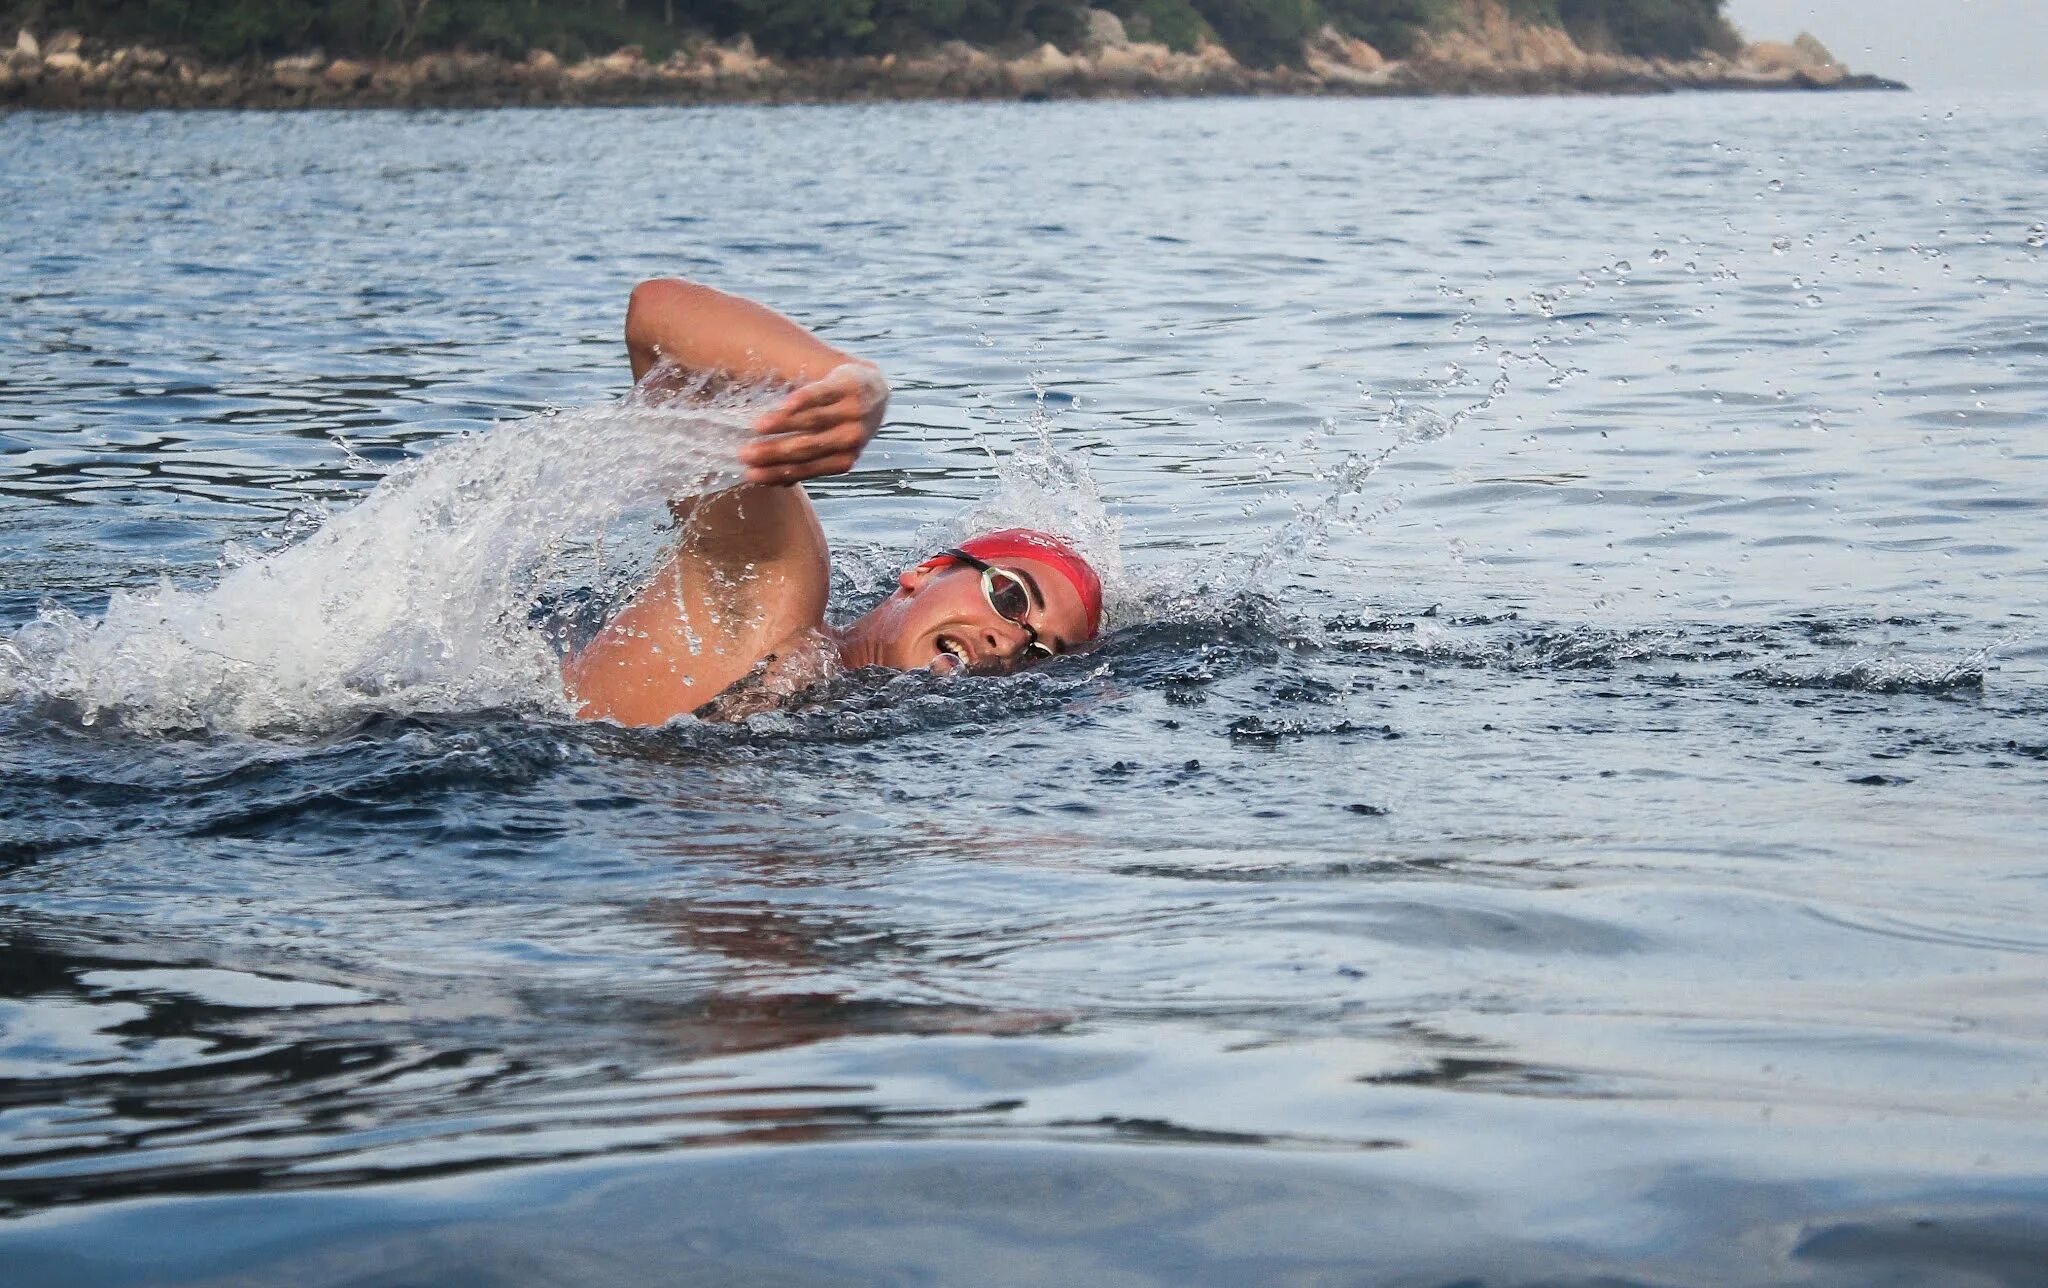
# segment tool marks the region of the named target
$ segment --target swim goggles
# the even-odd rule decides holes
[[[982,592],[990,608],[1003,619],[1022,628],[1026,632],[1027,641],[1019,660],[1027,665],[1052,659],[1056,653],[1039,639],[1037,630],[1027,620],[1031,601],[1025,580],[1017,573],[988,563],[960,549],[947,549],[940,553],[980,572]]]

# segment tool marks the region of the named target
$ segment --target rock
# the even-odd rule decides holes
[[[444,86],[456,84],[461,80],[461,69],[453,58],[445,55],[427,54],[415,59],[411,65],[410,78],[415,85]]]
[[[1304,57],[1313,56],[1363,72],[1379,71],[1387,61],[1377,49],[1366,41],[1345,35],[1333,25],[1326,24],[1304,41]]]
[[[993,91],[1004,82],[1004,70],[1001,63],[986,51],[959,40],[948,40],[940,44],[929,59],[919,60],[918,77],[923,82],[952,94],[981,94]]]
[[[1351,66],[1362,72],[1373,73],[1385,69],[1388,61],[1373,45],[1361,39],[1354,38],[1347,42],[1348,60]]]
[[[169,63],[169,55],[163,51],[145,46],[134,46],[121,49],[114,56],[112,61],[118,67],[146,72],[159,72]]]
[[[454,84],[471,87],[491,86],[503,78],[508,65],[496,54],[459,52],[449,56]]]
[[[1789,87],[1798,83],[1799,73],[1796,69],[1785,69],[1762,71],[1746,64],[1729,69],[1722,77],[1720,83],[1737,88],[1764,89]]]
[[[646,62],[642,47],[638,45],[629,45],[620,48],[601,60],[602,64],[614,73],[630,74],[645,66]]]
[[[773,69],[772,63],[757,54],[750,36],[743,35],[730,46],[713,46],[709,53],[711,65],[718,76],[742,79],[756,78]]]
[[[1125,46],[1130,42],[1121,18],[1106,10],[1090,8],[1084,11],[1085,33],[1083,39],[1084,48],[1092,52]]]
[[[322,80],[330,87],[347,90],[358,89],[368,84],[375,71],[369,64],[343,58],[331,62],[322,74]]]
[[[65,53],[76,54],[81,50],[82,38],[76,30],[63,30],[44,43],[42,52],[47,59],[48,55]]]
[[[36,37],[28,29],[24,28],[18,31],[15,47],[15,52],[35,60],[40,60],[42,53],[40,45]]]
[[[1331,25],[1326,24],[1304,41],[1303,64],[1316,79],[1326,85],[1356,90],[1378,88],[1388,84],[1392,76],[1385,58],[1368,42],[1347,36]]]
[[[1051,87],[1070,79],[1080,69],[1077,61],[1050,43],[1044,43],[1030,53],[1007,62],[1004,66],[1004,74],[1014,91],[1023,96],[1042,95]]]
[[[1446,69],[1452,74],[1454,84],[1467,88],[1519,89],[1583,84],[1590,79],[1609,79],[1648,74],[1647,63],[1614,55],[1587,53],[1562,27],[1516,21],[1494,0],[1483,0],[1469,8],[1470,22],[1425,38],[1418,61],[1434,65],[1437,70],[1431,79],[1438,80]]]
[[[511,70],[514,79],[521,80],[528,85],[542,88],[556,86],[563,78],[563,69],[560,59],[550,51],[538,49],[529,52],[524,62]]]
[[[1797,70],[1802,82],[1814,87],[1832,88],[1840,85],[1849,72],[1812,33],[1801,32],[1791,46],[1801,60]]]
[[[310,89],[319,82],[320,74],[326,63],[324,55],[316,52],[274,59],[270,66],[270,81],[281,89],[296,90]]]
[[[1243,70],[1233,54],[1224,46],[1205,38],[1198,44],[1193,56],[1207,75],[1227,74],[1233,76],[1241,74]]]
[[[1518,33],[1513,45],[1515,65],[1522,71],[1537,74],[1584,68],[1591,60],[1562,27],[1538,26],[1524,29]]]
[[[1741,65],[1748,71],[1765,75],[1791,74],[1799,70],[1806,64],[1806,55],[1794,45],[1778,42],[1756,42],[1747,47],[1741,55]]]
[[[1341,62],[1319,53],[1306,54],[1304,62],[1310,72],[1326,85],[1355,90],[1377,89],[1391,84],[1395,69],[1383,66],[1370,70],[1358,68],[1347,62]]]
[[[42,59],[42,66],[46,72],[74,76],[84,67],[84,61],[76,52],[68,50],[59,50],[48,54]]]
[[[1077,60],[1050,43],[1043,43],[1028,59],[1048,73],[1056,75],[1070,75],[1079,69],[1080,64]]]
[[[1125,91],[1134,90],[1151,78],[1151,68],[1134,47],[1127,44],[1103,48],[1096,52],[1088,62],[1095,79],[1105,87]]]
[[[1793,48],[1803,56],[1805,69],[1836,68],[1846,73],[1846,68],[1834,57],[1827,47],[1809,32],[1801,32],[1793,43]]]

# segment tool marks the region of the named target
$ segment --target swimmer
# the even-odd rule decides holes
[[[765,306],[697,284],[665,278],[636,287],[626,316],[626,343],[636,385],[663,363],[695,378],[792,384],[794,390],[752,425],[757,437],[740,451],[745,481],[727,491],[672,501],[682,536],[648,581],[591,642],[563,663],[564,690],[581,717],[649,727],[685,713],[730,720],[760,710],[844,666],[1000,674],[1067,652],[1093,639],[1101,625],[1101,587],[1096,572],[1069,544],[1047,533],[1018,528],[988,533],[934,554],[898,575],[896,587],[878,606],[842,628],[824,622],[829,576],[829,546],[802,482],[851,470],[883,421],[890,389],[875,364],[850,356]]]

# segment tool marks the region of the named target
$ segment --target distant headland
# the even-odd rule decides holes
[[[0,0],[0,30],[18,30],[12,49],[0,49],[0,108],[113,109],[177,108],[448,107],[1080,98],[1271,94],[1369,96],[1513,94],[1645,94],[1692,90],[1901,89],[1898,83],[1852,73],[1810,34],[1789,43],[1747,42],[1724,17],[1722,0],[1103,0],[1104,8],[1076,0],[522,0],[205,0],[113,6],[88,0]]]

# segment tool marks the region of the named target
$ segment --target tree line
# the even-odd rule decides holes
[[[1086,33],[1088,0],[0,0],[8,24],[45,32],[69,28],[95,39],[187,50],[217,62],[272,57],[318,48],[334,56],[397,57],[459,48],[519,58],[539,48],[572,59],[637,44],[649,58],[660,59],[694,39],[751,36],[760,52],[799,57],[887,53],[958,39],[993,49],[1049,42],[1071,50]],[[1094,0],[1123,20],[1130,35],[1184,50],[1213,39],[1248,64],[1266,66],[1299,60],[1303,38],[1329,24],[1400,58],[1429,30],[1457,20],[1462,0]],[[1737,40],[1722,11],[1725,0],[1500,0],[1520,20],[1562,26],[1588,47],[1641,56],[1687,57],[1709,48],[1730,53]]]

